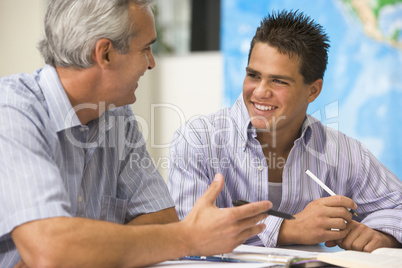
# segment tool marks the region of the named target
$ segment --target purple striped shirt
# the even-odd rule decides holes
[[[16,227],[27,222],[52,217],[81,217],[125,224],[140,215],[165,209],[174,205],[163,179],[154,165],[145,147],[145,141],[130,107],[126,106],[108,110],[97,119],[82,126],[64,90],[54,67],[47,65],[31,75],[19,74],[0,78],[0,267],[14,267],[21,258],[9,233]]]
[[[219,208],[231,207],[234,200],[241,199],[252,201],[269,200],[268,169],[276,165],[283,165],[282,200],[278,206],[280,211],[292,214],[296,214],[303,210],[310,202],[319,198],[329,196],[320,186],[305,174],[305,170],[309,169],[337,194],[346,196],[354,200],[358,207],[356,212],[360,217],[354,218],[372,228],[394,236],[398,241],[402,243],[402,182],[373,156],[364,145],[338,131],[325,127],[316,119],[308,115],[302,127],[301,137],[296,140],[286,162],[273,155],[265,157],[260,144],[256,138],[256,129],[251,125],[248,112],[241,95],[232,108],[223,109],[214,114],[195,118],[188,122],[176,132],[171,143],[168,188],[175,202],[178,214],[181,220],[188,214],[197,199],[202,195],[213,180],[215,174],[220,173],[225,177],[225,185],[216,203]],[[265,221],[267,228],[261,233],[245,243],[275,248],[282,219],[275,217],[268,217]]]

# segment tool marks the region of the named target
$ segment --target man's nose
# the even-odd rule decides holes
[[[256,97],[261,98],[269,98],[273,95],[272,93],[272,89],[271,89],[266,81],[262,80],[257,86],[254,90],[253,93]]]

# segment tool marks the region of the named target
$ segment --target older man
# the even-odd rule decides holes
[[[235,209],[220,210],[213,204],[224,184],[220,174],[186,219],[179,223],[170,195],[162,178],[151,166],[144,167],[135,159],[150,159],[131,109],[127,105],[135,102],[135,91],[141,76],[156,65],[150,48],[157,38],[149,0],[52,0],[49,5],[45,21],[46,34],[39,47],[47,65],[31,75],[19,74],[0,79],[0,261],[1,267],[93,267],[126,267],[141,266],[186,255],[206,255],[228,252],[251,236],[262,231],[264,225],[257,223],[266,217],[263,212],[272,205],[267,201]]]

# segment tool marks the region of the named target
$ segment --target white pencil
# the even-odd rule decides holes
[[[305,171],[307,175],[311,178],[323,188],[326,192],[332,196],[337,195],[329,188],[320,180],[309,170],[308,169]],[[348,208],[347,208],[353,215],[357,216],[357,215],[352,209]]]

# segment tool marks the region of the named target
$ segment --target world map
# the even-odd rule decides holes
[[[364,32],[369,36],[380,42],[385,42],[397,48],[402,49],[401,33],[402,27],[402,0],[379,0],[375,1],[363,0],[342,0],[349,10],[356,14],[363,26]]]
[[[222,0],[221,49],[224,56],[225,79],[224,102],[225,107],[231,106],[240,94],[247,64],[247,57],[251,40],[262,18],[272,11],[289,10],[298,10],[306,14],[323,26],[330,38],[329,63],[324,79],[322,94],[309,107],[308,112],[322,121],[325,125],[337,129],[361,142],[389,169],[402,179],[402,114],[399,110],[402,106],[402,0],[236,0]]]

